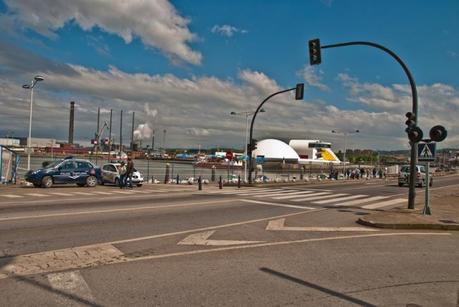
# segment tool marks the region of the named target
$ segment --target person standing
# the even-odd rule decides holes
[[[134,164],[131,157],[128,157],[128,160],[126,169],[125,186],[127,186],[127,181],[129,177],[129,187],[132,188],[133,188],[132,182],[132,178],[134,170]]]
[[[125,181],[127,169],[126,168],[125,163],[126,162],[122,161],[119,168],[120,179],[119,180],[119,186],[121,190],[125,185]]]

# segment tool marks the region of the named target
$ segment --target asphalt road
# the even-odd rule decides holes
[[[0,189],[0,306],[176,306],[285,306],[406,306],[413,303],[422,306],[459,306],[459,232],[377,230],[356,224],[357,218],[370,212],[405,205],[408,189],[380,181],[358,181],[354,182],[260,188],[225,188],[221,190],[205,185],[203,191],[188,186],[147,186],[129,191],[110,187],[85,188],[63,187],[50,189],[4,188]],[[434,190],[459,185],[459,176],[436,178]],[[422,202],[423,190],[418,189],[418,201]]]

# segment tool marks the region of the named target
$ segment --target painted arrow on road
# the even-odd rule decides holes
[[[374,232],[379,230],[369,228],[359,227],[293,227],[285,226],[285,218],[269,221],[268,226],[267,224],[266,230],[279,231],[293,231],[316,232],[363,232],[361,231],[368,232]]]
[[[217,246],[240,245],[245,244],[264,243],[264,241],[248,241],[226,240],[211,240],[207,239],[216,231],[215,230],[211,231],[207,231],[190,235],[178,243],[178,245],[198,245]]]

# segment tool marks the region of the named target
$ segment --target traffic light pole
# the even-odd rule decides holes
[[[274,93],[270,95],[262,101],[262,102],[257,108],[255,112],[252,117],[250,128],[249,141],[249,147],[247,150],[247,154],[249,167],[248,178],[249,184],[252,184],[253,158],[252,160],[253,137],[253,130],[255,119],[258,113],[261,109],[265,102],[266,102],[271,98],[279,94],[291,91],[296,90],[296,87],[284,90]]]
[[[415,116],[415,124],[417,127],[418,111],[418,99],[416,85],[411,73],[406,65],[399,56],[389,49],[381,45],[375,43],[363,41],[356,41],[354,42],[350,42],[335,44],[321,46],[321,49],[341,47],[356,45],[361,45],[373,47],[377,48],[384,51],[393,57],[402,67],[404,71],[407,76],[410,83],[412,95],[412,112]],[[411,147],[410,168],[409,197],[408,195],[408,209],[414,209],[415,199],[416,170],[417,158],[417,143],[413,142],[410,142]]]

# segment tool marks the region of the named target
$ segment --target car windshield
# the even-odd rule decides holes
[[[58,165],[64,161],[65,160],[57,160],[59,161],[54,161],[48,164],[45,168],[54,168],[58,166]]]

